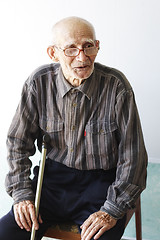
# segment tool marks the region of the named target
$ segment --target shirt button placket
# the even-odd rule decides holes
[[[72,107],[72,112],[73,118],[71,118],[71,120],[70,124],[71,128],[70,127],[71,131],[70,136],[71,136],[70,143],[70,154],[73,154],[74,153],[74,149],[75,145],[74,147],[75,137],[75,133],[76,127],[75,123],[76,115],[75,117],[76,112],[77,102],[75,101],[73,101],[71,105]]]

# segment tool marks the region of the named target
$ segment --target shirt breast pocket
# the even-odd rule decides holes
[[[51,146],[55,147],[59,149],[60,149],[64,148],[65,144],[64,135],[64,122],[60,119],[61,120],[57,120],[41,119],[40,122],[40,127],[42,130],[44,135],[46,133],[50,136],[50,140]]]
[[[117,148],[117,144],[116,137],[115,133],[117,129],[117,126],[115,122],[109,123],[104,121],[100,121],[98,122],[89,122],[86,126],[86,136],[85,140],[86,148],[86,154],[89,155],[95,156],[98,155],[102,158],[106,158],[105,159],[114,154],[115,154],[115,149]]]

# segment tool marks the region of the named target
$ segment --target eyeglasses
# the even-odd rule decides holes
[[[70,57],[75,57],[79,55],[82,50],[86,56],[89,56],[96,55],[99,49],[100,48],[98,48],[95,46],[81,49],[77,48],[67,48],[63,49],[59,47],[55,46],[53,46],[62,51],[63,51],[65,56]]]

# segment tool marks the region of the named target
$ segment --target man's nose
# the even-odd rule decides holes
[[[80,61],[84,61],[89,57],[87,56],[86,56],[83,49],[81,49],[78,56],[75,58]]]

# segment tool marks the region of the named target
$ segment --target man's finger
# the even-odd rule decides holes
[[[31,222],[30,215],[28,211],[28,207],[29,206],[25,205],[23,207],[24,218],[25,217],[27,224],[28,225],[30,230],[31,230],[32,223]]]
[[[41,223],[42,225],[43,221],[40,214],[39,215],[39,223]]]
[[[23,227],[24,228],[28,231],[32,230],[31,229],[26,220],[26,218],[23,212],[22,211],[19,215],[21,223]]]
[[[108,226],[103,226],[102,223],[94,222],[89,226],[91,227],[87,228],[82,237],[82,240],[89,240],[93,238],[94,235],[94,239],[98,239],[104,232],[110,229],[110,228],[109,224]]]
[[[30,216],[35,229],[36,230],[38,230],[39,226],[38,221],[36,215],[35,208],[33,204],[29,204],[31,205],[28,205]]]
[[[106,227],[107,226],[100,228],[96,235],[95,234],[94,238],[96,240],[105,232],[111,228],[110,226]]]
[[[92,223],[91,224],[89,220],[90,225],[87,227],[87,223],[86,225],[83,226],[81,234],[82,239],[86,239],[87,240],[92,238],[99,229],[101,227],[98,221],[98,218],[94,216],[95,217],[91,219],[94,219]],[[85,228],[83,227],[85,226]]]
[[[23,229],[23,225],[22,225],[20,220],[18,211],[17,206],[14,206],[14,212],[15,220],[20,228]]]
[[[90,226],[95,220],[96,223],[98,219],[97,218],[98,214],[97,216],[97,213],[93,213],[95,214],[91,214],[87,220],[85,220],[85,221],[81,226],[80,228],[82,229],[81,233],[82,239],[85,234],[86,236],[86,231],[89,229],[87,228],[91,229]],[[92,227],[93,229],[93,224]]]
[[[82,239],[85,233],[89,227],[91,223],[91,222],[88,218],[81,226],[80,228],[82,229],[81,234]]]

